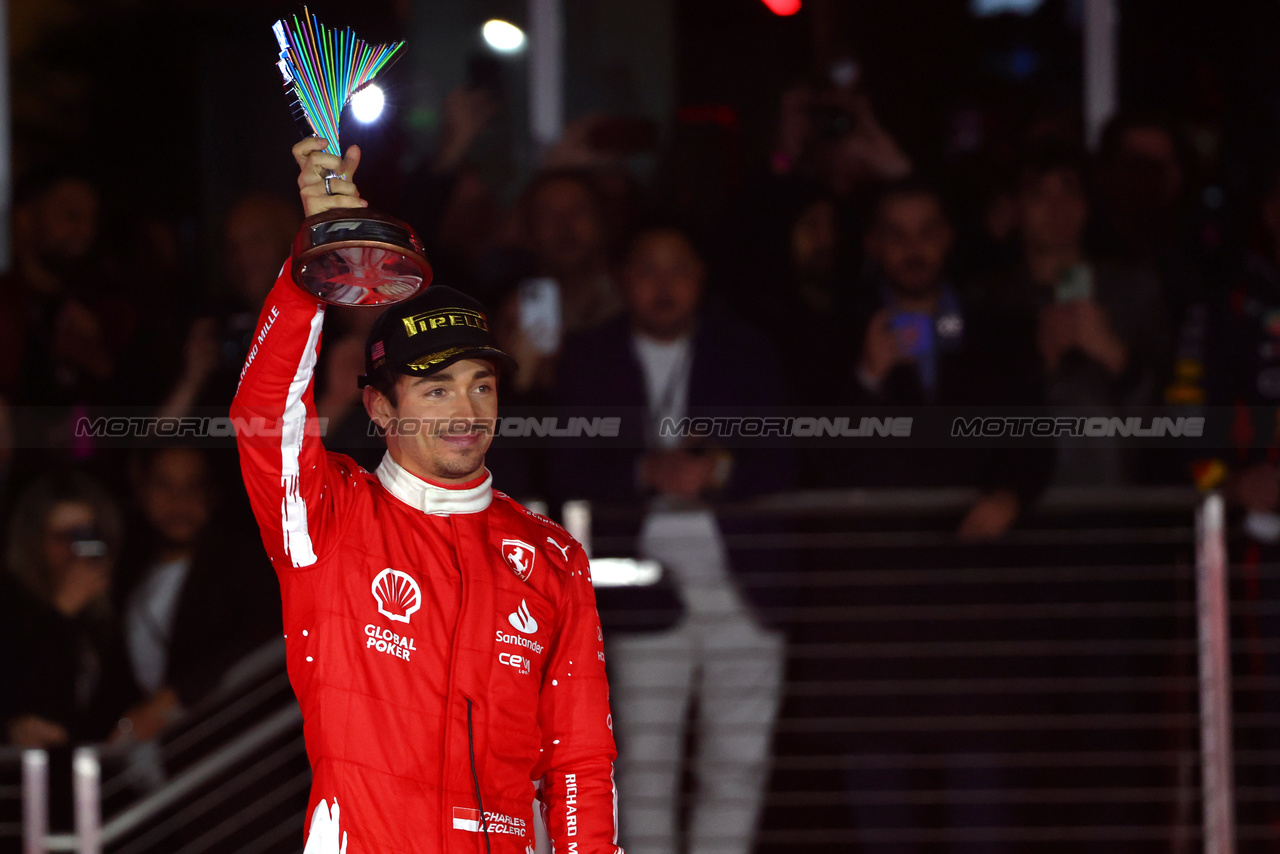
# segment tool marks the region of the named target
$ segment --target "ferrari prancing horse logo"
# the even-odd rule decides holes
[[[527,582],[533,570],[536,554],[533,547],[521,540],[515,539],[503,539],[501,550],[503,556],[516,576],[522,581]]]

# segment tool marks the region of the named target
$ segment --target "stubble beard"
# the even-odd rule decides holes
[[[453,449],[447,445],[428,448],[429,456],[427,469],[432,472],[435,477],[443,479],[457,479],[466,477],[478,471],[482,470],[489,443],[483,441],[480,445],[467,449]]]
[[[437,477],[443,479],[457,479],[465,477],[477,471],[483,466],[484,453],[468,454],[462,457],[446,458],[436,458],[432,461],[433,474]]]

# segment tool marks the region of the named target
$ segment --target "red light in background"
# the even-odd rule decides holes
[[[781,16],[788,16],[796,14],[801,9],[801,0],[761,0],[774,14]]]
[[[684,124],[717,124],[729,129],[737,129],[738,120],[736,112],[732,106],[712,104],[681,107],[676,111],[676,120]]]

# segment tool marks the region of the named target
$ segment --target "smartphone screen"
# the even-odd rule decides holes
[[[911,311],[895,312],[890,318],[890,325],[896,334],[901,352],[917,359],[927,357],[934,349],[934,335],[933,318],[928,313]]]
[[[539,354],[546,355],[556,352],[560,346],[562,334],[562,318],[559,286],[556,280],[549,278],[532,278],[522,281],[518,287],[519,324],[521,330]]]
[[[1055,289],[1055,298],[1057,302],[1064,303],[1092,299],[1094,292],[1094,286],[1092,270],[1089,265],[1081,263],[1065,269]]]

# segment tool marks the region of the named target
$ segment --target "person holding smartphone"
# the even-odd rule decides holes
[[[118,505],[102,486],[85,474],[69,472],[47,475],[34,482],[21,496],[9,524],[8,572],[0,579],[0,656],[0,717],[5,721],[7,742],[24,747],[52,747],[76,742],[105,740],[116,730],[123,715],[142,695],[131,675],[123,637],[108,598],[123,537],[123,525]]]
[[[881,194],[866,241],[867,254],[876,262],[880,275],[865,292],[856,316],[850,401],[858,404],[913,406],[1000,405],[1033,405],[1039,401],[1039,374],[1030,330],[1018,327],[1001,312],[961,292],[947,278],[947,263],[955,236],[939,193],[921,179],[907,179],[890,186]],[[914,449],[908,452],[845,455],[846,466],[834,468],[842,479],[855,479],[859,485],[977,486],[984,492],[961,520],[958,531],[962,537],[979,540],[999,538],[1047,482],[1050,460],[1045,454],[1026,450],[1016,465],[998,454],[961,452],[954,449]]]
[[[910,179],[888,186],[879,197],[864,245],[877,270],[861,292],[853,350],[844,366],[851,380],[848,402],[880,408],[891,417],[923,412],[941,418],[999,407],[1033,407],[1039,402],[1040,377],[1032,328],[953,284],[948,268],[954,233],[940,193],[924,180]],[[861,851],[894,852],[891,834],[933,825],[940,820],[953,832],[1016,823],[1013,805],[985,802],[973,792],[999,787],[1004,771],[997,766],[959,760],[973,745],[943,725],[936,732],[866,731],[826,736],[839,745],[826,749],[862,758],[892,759],[884,764],[852,763],[841,771]],[[957,539],[977,546],[1004,537],[1048,482],[1053,459],[1052,448],[982,447],[894,447],[892,442],[843,451],[831,448],[814,449],[832,470],[839,468],[839,485],[919,489],[967,487],[979,493],[955,525]],[[875,634],[921,644],[964,643],[979,638],[964,627],[906,618],[876,622]],[[964,715],[966,698],[930,697],[923,712],[918,697],[865,698],[858,713],[869,716],[934,715]],[[815,680],[868,679],[883,662],[854,659],[813,670]],[[852,619],[847,624],[814,626],[805,641],[817,644],[849,643],[872,629]],[[935,789],[943,794],[941,807],[906,801],[877,803],[871,792]],[[865,587],[823,591],[823,606],[864,607]],[[917,768],[904,758],[937,751],[938,768]],[[1000,699],[983,707],[998,715]],[[829,568],[851,571],[844,563]]]
[[[536,175],[522,192],[518,207],[523,235],[531,256],[531,275],[523,279],[499,311],[498,340],[525,368],[510,385],[523,401],[540,402],[555,384],[555,367],[563,336],[587,329],[616,317],[622,309],[622,298],[609,269],[610,229],[605,216],[605,200],[592,174],[582,169],[550,169]]]
[[[981,285],[992,301],[1021,316],[1020,324],[1034,330],[1044,399],[1062,415],[1120,416],[1125,407],[1155,405],[1171,371],[1173,356],[1171,311],[1156,270],[1145,263],[1120,261],[1096,255],[1085,240],[1090,207],[1083,154],[1073,146],[1041,141],[1025,151],[1018,176],[1017,199],[1020,259],[987,275]],[[1054,482],[1063,485],[1118,485],[1135,480],[1142,458],[1137,449],[1103,439],[1088,445],[1064,441],[1058,448]]]

